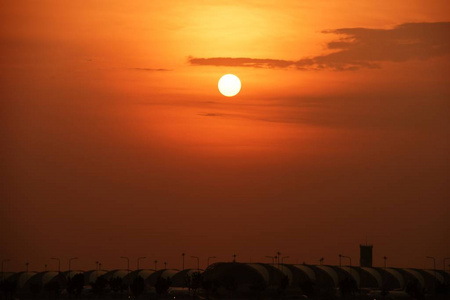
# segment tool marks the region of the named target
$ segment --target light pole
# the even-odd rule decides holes
[[[62,272],[61,271],[60,266],[60,260],[61,259],[52,257],[51,259],[53,260],[57,260],[58,262],[58,273]]]
[[[193,258],[197,259],[197,271],[199,271],[199,257],[195,256],[191,256],[191,258]]]
[[[208,257],[207,260],[207,267],[209,267],[209,263],[210,259],[213,259],[217,257],[215,256],[210,256],[212,257]]]
[[[185,266],[185,253],[182,253],[182,270],[184,270]]]
[[[347,256],[341,256],[348,259],[349,259],[350,265],[351,267],[352,265],[351,257]]]
[[[350,267],[352,265],[351,258],[352,257],[346,256],[339,254],[339,264],[341,268],[342,266],[341,259],[344,258],[345,258],[349,259],[350,263]]]
[[[279,251],[277,251],[276,255],[277,253],[276,259],[277,257],[277,263],[279,269],[281,254],[283,254]]]
[[[164,268],[167,269],[167,262],[164,262]]]
[[[29,262],[27,262],[25,263],[26,267],[26,279],[27,281],[29,277],[27,276],[29,276],[28,271],[29,273]]]
[[[155,272],[157,269],[157,265],[158,261],[156,260],[154,260],[155,268]]]
[[[4,278],[4,265],[5,263],[10,261],[10,259],[3,259],[1,263],[2,281]],[[445,267],[444,268],[445,270]]]
[[[431,259],[433,260],[434,266],[434,275],[436,281],[436,259],[434,257],[428,256],[425,258]]]
[[[284,259],[286,259],[290,257],[288,256],[283,256],[281,259],[281,264],[284,264]]]
[[[69,261],[69,270],[68,271],[69,275],[68,275],[70,279],[71,265],[71,261],[79,258],[77,257],[72,257],[74,258],[70,258]]]
[[[233,261],[235,264],[236,260],[237,255],[235,254],[233,254]]]
[[[389,259],[385,256],[383,257],[384,261],[384,268],[388,267],[387,266],[387,259]]]
[[[130,272],[129,261],[129,257],[126,257],[122,256],[119,258],[124,259],[128,260],[127,261],[127,272],[129,273]]]
[[[324,259],[324,257],[321,257],[319,260],[319,264],[322,265],[323,265]]]
[[[272,265],[276,264],[275,263],[275,257],[273,256],[266,256],[267,258],[271,258],[272,260]]]
[[[141,259],[146,259],[146,257],[138,257],[137,262],[137,270],[139,270],[139,263]]]
[[[94,262],[96,263],[96,278],[98,278],[99,265],[99,261]]]

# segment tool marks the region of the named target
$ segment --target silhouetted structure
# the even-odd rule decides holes
[[[363,267],[367,267],[371,268],[372,267],[373,249],[373,245],[360,245],[360,266]]]
[[[357,299],[375,299],[386,297],[393,299],[404,299],[410,297],[429,297],[426,299],[448,299],[450,278],[447,272],[440,270],[426,269],[369,267],[293,264],[284,264],[276,265],[262,263],[218,262],[212,264],[203,272],[196,269],[174,270],[138,270],[128,273],[128,270],[97,271],[71,271],[71,277],[67,271],[62,273],[47,271],[38,273],[26,272],[0,274],[4,279],[0,281],[0,299],[12,299],[16,297],[22,299],[69,299],[73,296],[90,299],[101,297],[108,299],[115,299],[141,295],[144,299],[153,299],[176,296],[176,298],[200,296],[213,297],[217,299],[279,299],[284,297],[288,299],[301,299],[300,296],[305,295],[313,299],[351,299],[367,294],[367,298]]]

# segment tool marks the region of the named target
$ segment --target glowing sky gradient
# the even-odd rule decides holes
[[[340,253],[359,261],[359,243],[374,243],[374,266],[381,266],[386,255],[390,266],[432,268],[427,256],[450,257],[449,221],[450,85],[450,5],[448,1],[403,0],[393,1],[326,0],[288,1],[175,1],[7,1],[0,11],[0,104],[1,206],[0,213],[1,259],[10,258],[8,270],[23,270],[27,260],[31,270],[56,269],[51,257],[61,257],[65,269],[68,257],[80,257],[72,266],[82,269],[93,269],[97,260],[107,269],[126,267],[120,256],[149,257],[140,266],[150,268],[154,259],[168,262],[168,267],[181,268],[181,253],[198,256],[204,268],[207,256],[217,256],[220,261],[231,261],[234,252],[238,261],[268,262],[267,256],[279,251],[290,256],[289,262],[318,263],[319,257],[325,257],[325,264],[338,264]],[[236,74],[243,84],[239,94],[229,99],[217,91],[217,80],[226,73]],[[196,267],[196,260],[186,259],[186,267]]]

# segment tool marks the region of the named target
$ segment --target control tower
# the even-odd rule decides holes
[[[373,245],[369,245],[365,244],[367,245],[360,245],[360,266],[363,267],[372,267],[373,249]]]

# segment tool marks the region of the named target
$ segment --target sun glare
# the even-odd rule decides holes
[[[234,96],[239,93],[239,92],[241,88],[241,84],[240,79],[236,76],[232,74],[226,74],[221,77],[218,83],[218,87],[221,94],[225,96],[230,97]]]

